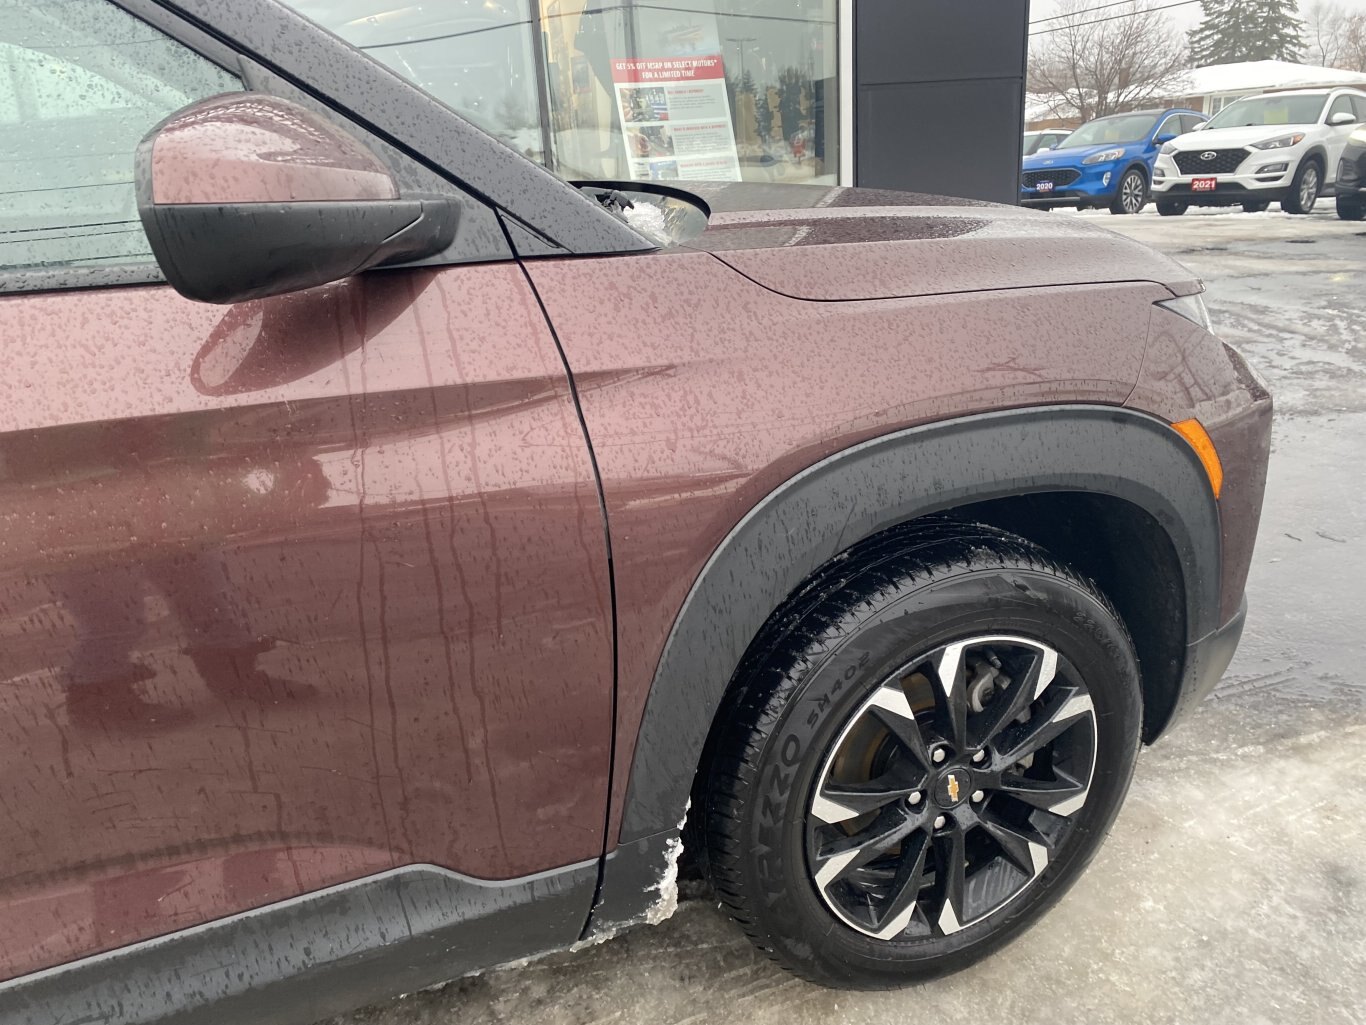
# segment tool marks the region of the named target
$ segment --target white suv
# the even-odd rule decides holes
[[[1190,205],[1211,206],[1241,205],[1248,212],[1264,211],[1272,201],[1279,201],[1284,212],[1299,214],[1309,213],[1318,197],[1333,184],[1342,151],[1356,125],[1366,122],[1366,92],[1355,89],[1322,89],[1270,92],[1244,98],[1227,105],[1199,130],[1178,137],[1162,146],[1154,166],[1151,190],[1158,212],[1166,216],[1183,214]]]

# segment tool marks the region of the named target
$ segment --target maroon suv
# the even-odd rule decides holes
[[[1059,899],[1097,849],[1125,794],[1138,753],[1215,684],[1236,646],[1269,449],[1270,400],[1255,374],[1211,333],[1192,274],[1142,246],[1067,218],[921,196],[821,187],[567,183],[501,145],[413,86],[274,0],[11,0],[0,6],[0,55],[14,77],[69,65],[86,94],[123,98],[84,119],[38,111],[0,139],[0,630],[0,1022],[298,1022],[667,916],[685,848],[753,941],[808,980],[886,987],[956,969],[1007,943]]]

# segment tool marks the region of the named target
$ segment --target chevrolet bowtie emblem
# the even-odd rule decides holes
[[[947,787],[949,796],[951,801],[956,803],[959,799],[960,788],[957,778],[955,774],[950,773],[947,778]]]

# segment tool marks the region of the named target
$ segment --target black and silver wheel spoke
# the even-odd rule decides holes
[[[826,781],[818,789],[812,801],[811,812],[814,817],[829,824],[836,824],[883,808],[889,804],[903,801],[923,787],[925,773],[901,760],[878,778],[865,783],[841,783]]]
[[[903,846],[900,863],[893,878],[888,897],[882,906],[873,915],[872,930],[879,939],[890,939],[906,931],[915,915],[921,890],[924,883],[927,858],[930,848],[930,835],[923,831],[917,831],[907,838]]]
[[[995,744],[1000,761],[1007,764],[1018,762],[1037,752],[1085,716],[1095,716],[1090,696],[1077,687],[1057,687],[1049,697],[1044,708],[1026,723],[1012,725],[1002,732]]]
[[[865,710],[883,724],[915,760],[927,770],[931,764],[928,746],[903,689],[897,683],[889,683],[880,688],[865,706]]]
[[[965,923],[966,867],[965,835],[961,829],[954,829],[935,838],[936,867],[939,905],[935,923],[942,934],[949,935],[960,930]]]
[[[945,644],[898,671],[864,700],[832,744],[809,799],[808,858],[815,886],[825,904],[851,928],[880,939],[949,935],[986,918],[1018,896],[1041,875],[1087,799],[1095,763],[1096,719],[1090,695],[1049,645],[1023,637],[991,635]]]
[[[1088,791],[1087,785],[1063,772],[1055,770],[1055,780],[1039,780],[1012,774],[1003,775],[996,786],[997,790],[1029,805],[1063,817],[1070,816],[1083,805]]]
[[[979,747],[1024,713],[1033,702],[1038,699],[1053,681],[1057,670],[1057,653],[1050,648],[1041,647],[1032,653],[1027,670],[1010,683],[1004,693],[998,695],[977,715],[973,717],[971,733],[973,746]]]
[[[964,642],[944,647],[935,662],[935,674],[940,688],[941,700],[938,704],[938,727],[945,740],[961,751],[967,747],[968,682],[965,655],[969,644]]]
[[[1049,841],[1036,829],[1030,825],[1018,825],[988,811],[980,820],[981,827],[990,835],[1006,858],[1020,871],[1032,878],[1046,866],[1048,858]]]
[[[841,837],[822,848],[817,855],[815,877],[818,886],[822,891],[891,850],[916,828],[915,819],[898,809],[883,810],[871,825],[853,835]]]

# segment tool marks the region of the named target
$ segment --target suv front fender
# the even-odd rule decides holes
[[[1188,646],[1219,628],[1221,560],[1220,515],[1204,470],[1193,449],[1163,420],[1119,407],[1066,405],[995,412],[920,426],[868,441],[832,455],[788,480],[759,502],[730,532],[709,558],[678,614],[655,673],[635,747],[618,849],[608,856],[591,932],[596,933],[645,917],[676,848],[693,781],[712,722],[745,652],[771,614],[815,571],[858,542],[909,520],[978,502],[1033,493],[1065,491],[1111,496],[1147,511],[1168,536],[1183,568]]]

